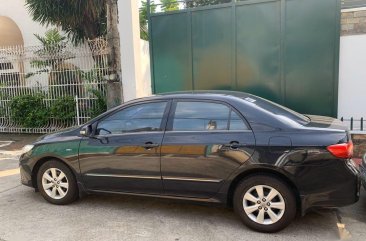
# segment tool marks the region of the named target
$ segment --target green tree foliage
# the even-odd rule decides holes
[[[202,6],[213,5],[225,3],[229,3],[233,0],[160,0],[160,1],[161,9],[164,12],[179,10],[179,3],[185,3],[186,8],[192,8]],[[141,4],[140,13],[140,35],[141,39],[147,40],[149,39],[148,26],[147,2],[147,0],[142,0]],[[155,14],[156,10],[157,4],[155,4],[153,0],[151,0],[150,3],[150,12]]]
[[[26,6],[33,18],[33,20],[47,26],[52,25],[60,27],[62,31],[66,32],[70,38],[74,43],[78,43],[82,42],[86,39],[93,39],[101,36],[105,36],[107,28],[106,5],[106,0],[26,0]]]
[[[48,124],[49,116],[49,110],[43,101],[44,95],[40,93],[30,94],[18,96],[14,97],[10,102],[10,109],[11,113],[10,114],[12,121],[19,125],[23,127],[30,128],[44,127]]]
[[[148,23],[148,13],[147,0],[142,0],[141,3],[141,7],[139,11],[140,27],[140,38],[145,40],[149,40]],[[179,4],[177,0],[160,0],[161,8],[163,12],[177,10],[179,9]],[[156,11],[157,5],[153,2],[155,1],[151,0],[150,3],[150,13],[155,13]]]
[[[72,53],[67,53],[65,48],[66,48],[68,41],[66,37],[60,34],[60,32],[56,29],[51,29],[46,31],[45,35],[41,36],[37,34],[34,34],[37,39],[38,39],[42,46],[40,50],[35,51],[34,54],[39,57],[31,62],[32,67],[42,69],[37,72],[43,73],[41,72],[47,72],[51,69],[55,68],[61,63],[65,60],[65,57],[71,58]],[[30,73],[29,75],[33,75],[37,73]]]
[[[68,41],[67,37],[63,36],[57,29],[50,29],[42,36],[35,34],[36,37],[42,45],[42,48],[34,52],[36,58],[31,61],[31,66],[36,69],[34,72],[30,72],[26,74],[26,78],[39,74],[48,73],[48,81],[50,86],[49,91],[51,98],[57,96],[57,93],[65,93],[69,95],[80,95],[80,88],[76,85],[69,85],[72,84],[77,84],[81,82],[80,74],[76,66],[67,62],[66,60],[74,58],[74,54],[68,50],[67,46],[69,41]]]
[[[179,10],[179,4],[177,0],[160,0],[160,1],[162,5],[162,10],[165,12],[170,11]]]
[[[90,92],[93,93],[96,98],[96,100],[95,104],[90,110],[90,117],[93,118],[103,113],[108,110],[107,109],[106,96],[104,92],[100,90],[95,89],[91,89]]]
[[[139,10],[140,31],[140,38],[146,40],[150,39],[149,38],[148,27],[148,13],[147,2],[148,1],[144,0],[141,3],[141,7]],[[154,1],[151,1],[150,4],[150,11],[151,13],[155,13],[156,9],[156,4],[155,6]]]
[[[71,96],[65,96],[59,97],[54,101],[52,101],[49,107],[44,103],[45,95],[41,92],[37,92],[29,91],[29,94],[17,96],[12,99],[9,104],[10,108],[10,116],[12,121],[18,125],[22,127],[29,128],[38,128],[47,126],[50,122],[49,121],[52,117],[54,121],[65,126],[69,126],[74,124],[74,119],[76,115],[76,104],[74,98]]]
[[[67,39],[65,36],[61,35],[59,31],[58,30],[54,28],[47,31],[46,30],[45,36],[41,36],[37,34],[34,34],[39,41],[41,42],[45,49],[46,48],[51,49],[55,47],[55,46],[59,46],[67,44]]]
[[[64,97],[59,97],[55,100],[50,108],[50,114],[55,120],[64,124],[69,125],[73,124],[73,121],[76,115],[76,104],[74,98],[71,96],[62,96]]]
[[[94,104],[90,107],[88,107],[88,112],[91,118],[93,118],[107,111],[107,105],[106,88],[103,84],[99,84],[97,87],[93,85],[90,85],[87,89],[87,91],[93,95],[94,100]],[[86,85],[87,85],[91,83],[100,82],[100,80],[103,79],[104,74],[105,76],[104,68],[105,67],[97,66],[92,70],[90,71],[80,71],[82,78],[86,80]]]
[[[233,1],[234,0],[186,0],[186,7],[189,8],[197,7],[202,6],[213,5],[225,3],[229,3]]]

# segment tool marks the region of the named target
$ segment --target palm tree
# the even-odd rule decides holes
[[[68,42],[67,38],[61,34],[56,28],[46,31],[45,36],[41,36],[37,34],[34,34],[35,36],[41,44],[42,48],[34,52],[39,58],[32,61],[31,62],[32,67],[40,69],[40,73],[44,72],[48,72],[57,67],[61,63],[67,59],[75,57],[71,53],[66,51],[66,49]]]
[[[140,29],[140,38],[144,40],[149,40],[148,25],[148,9],[147,2],[148,1],[144,0],[141,3],[141,7],[139,10]],[[150,13],[155,13],[156,9],[156,5],[155,5],[154,1],[150,1]]]
[[[80,43],[87,39],[92,39],[106,35],[107,26],[106,9],[106,0],[65,0],[61,1],[49,0],[26,0],[26,6],[33,18],[33,20],[39,22],[44,25],[51,25],[60,27],[63,32],[67,33],[71,40],[75,43]]]
[[[77,67],[72,64],[66,62],[66,60],[71,59],[75,57],[73,53],[67,50],[68,42],[67,38],[61,34],[57,29],[50,29],[42,36],[35,34],[36,38],[40,41],[42,48],[34,52],[36,58],[30,62],[32,67],[36,69],[37,71],[26,74],[26,78],[39,74],[46,73],[48,74],[49,90],[49,97],[54,98],[58,97],[56,93],[61,93],[72,96],[81,94],[81,89],[76,85],[82,81]]]
[[[33,20],[47,26],[50,25],[58,27],[67,34],[74,44],[78,44],[87,40],[99,37],[106,37],[111,50],[109,65],[109,75],[117,77],[107,82],[108,87],[107,96],[108,107],[111,108],[121,103],[122,97],[122,88],[120,78],[121,69],[119,45],[118,22],[118,13],[117,0],[64,0],[60,1],[50,0],[26,0],[26,6],[33,17]]]

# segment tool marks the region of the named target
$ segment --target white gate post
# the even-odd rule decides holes
[[[76,94],[75,98],[76,108],[76,113],[77,111],[76,115],[77,113],[76,119],[77,117],[77,125],[80,126],[80,120],[79,115],[80,117],[79,110],[78,96]]]
[[[122,1],[118,1],[119,18],[119,22],[118,26],[119,30],[120,38],[122,73],[122,78],[123,90],[124,102],[135,98],[140,97],[141,88],[143,88],[141,64],[141,51],[139,17],[139,10],[138,5],[139,1],[133,0],[124,0]]]

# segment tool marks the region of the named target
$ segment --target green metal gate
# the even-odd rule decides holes
[[[171,91],[220,89],[245,91],[274,101],[294,109],[302,113],[318,114],[332,116],[337,116],[339,46],[340,34],[340,14],[341,4],[340,0],[234,0],[228,3],[192,8],[182,8],[181,4],[179,10],[159,13],[151,13],[149,17],[150,45],[152,65],[153,93],[159,93]]]

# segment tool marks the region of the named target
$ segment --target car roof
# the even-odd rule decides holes
[[[245,92],[222,90],[199,90],[197,91],[182,91],[161,93],[145,97],[135,99],[125,102],[121,105],[115,107],[111,109],[99,116],[87,122],[88,123],[92,122],[105,116],[112,112],[113,112],[125,106],[137,104],[142,103],[146,101],[162,100],[179,99],[193,99],[210,100],[214,100],[230,102],[240,101],[241,103],[246,105],[249,104],[242,100],[247,97],[254,96]]]
[[[262,125],[273,126],[277,128],[284,128],[287,126],[285,124],[269,112],[260,108],[252,103],[252,98],[257,99],[258,97],[248,93],[236,91],[218,90],[200,90],[198,91],[186,91],[170,92],[157,94],[147,97],[140,98],[129,101],[121,105],[111,109],[100,116],[88,122],[89,123],[101,118],[102,118],[110,113],[115,111],[126,106],[137,104],[145,102],[165,100],[178,99],[188,99],[205,100],[220,101],[228,103],[238,111],[242,113],[246,113],[245,116],[248,122],[253,123],[257,122],[259,119]]]
[[[242,99],[248,97],[252,96],[253,95],[243,92],[236,91],[218,90],[200,90],[198,91],[181,91],[173,92],[161,93],[150,96],[137,99],[130,101],[130,103],[143,101],[147,100],[151,100],[179,98],[191,98],[219,100],[229,99],[234,97]]]

